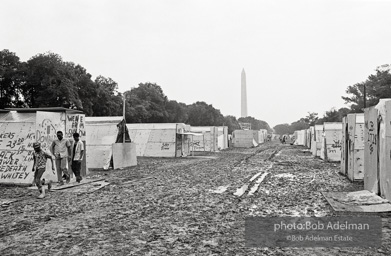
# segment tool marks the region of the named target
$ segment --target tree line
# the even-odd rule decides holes
[[[231,115],[225,116],[210,104],[200,101],[188,105],[174,100],[169,100],[159,84],[147,82],[140,84],[123,93],[118,91],[118,85],[112,78],[99,75],[94,80],[84,67],[76,63],[64,61],[60,55],[50,52],[36,55],[24,62],[13,52],[6,49],[0,51],[0,109],[16,107],[26,108],[43,107],[63,107],[81,110],[88,116],[122,116],[124,98],[126,110],[125,115],[127,123],[184,123],[194,126],[228,126],[229,132],[240,128],[239,122],[251,123],[252,129],[265,129],[272,131],[267,122],[250,117],[236,119],[236,117]]]
[[[339,109],[333,108],[328,111],[326,111],[323,117],[318,117],[318,114],[310,111],[307,116],[297,121],[290,124],[279,124],[273,127],[274,131],[278,134],[291,134],[297,130],[307,129],[311,126],[317,124],[322,124],[325,122],[342,122],[342,118],[351,113],[363,113],[365,107],[369,107],[378,104],[379,100],[385,98],[391,98],[391,75],[390,71],[391,67],[389,64],[385,64],[376,68],[375,73],[368,76],[366,80],[347,87],[346,92],[347,96],[342,96],[342,98],[349,107],[343,107]]]

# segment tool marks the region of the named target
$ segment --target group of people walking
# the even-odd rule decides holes
[[[71,165],[71,169],[75,176],[78,183],[82,180],[81,173],[81,164],[84,157],[84,144],[80,141],[80,137],[79,133],[73,133],[73,142],[63,137],[63,133],[59,130],[57,133],[57,139],[53,141],[50,147],[50,153],[43,150],[39,142],[34,143],[33,146],[34,150],[33,155],[34,162],[33,166],[34,178],[34,182],[38,188],[40,193],[41,194],[37,197],[41,199],[45,197],[45,190],[43,186],[42,177],[46,169],[47,159],[51,159],[53,175],[55,170],[54,166],[56,166],[58,183],[59,186],[64,185],[63,175],[67,184],[70,182],[69,162]],[[48,190],[51,190],[51,180],[48,183]]]

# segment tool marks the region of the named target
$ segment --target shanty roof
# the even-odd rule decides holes
[[[123,120],[123,117],[121,116],[99,116],[97,117],[86,117],[86,123],[91,124],[98,124],[111,123],[115,123],[117,124]]]
[[[61,107],[48,107],[44,108],[5,108],[5,111],[9,112],[10,111],[14,111],[24,113],[31,113],[39,111],[54,112],[65,112],[69,114],[81,114],[84,112],[82,111],[73,109],[69,109]]]

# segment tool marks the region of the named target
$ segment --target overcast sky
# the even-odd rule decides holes
[[[146,82],[159,84],[169,99],[189,104],[199,101],[204,101],[220,110],[222,114],[240,117],[240,100],[241,72],[244,67],[247,77],[248,115],[267,122],[272,127],[281,123],[290,123],[306,116],[308,112],[316,112],[321,116],[333,107],[339,108],[345,106],[341,98],[349,85],[364,81],[379,65],[391,63],[391,1],[313,0],[305,1],[289,0],[283,1],[239,0],[52,0],[0,0],[0,50],[8,49],[25,61],[38,53],[53,52],[59,54],[66,61],[71,61],[84,67],[94,78],[99,75],[111,78],[119,84],[119,91],[123,92]]]

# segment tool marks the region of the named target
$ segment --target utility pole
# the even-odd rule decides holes
[[[126,127],[125,110],[125,103],[126,103],[125,99],[125,95],[123,95],[123,143],[125,143],[125,139]]]
[[[363,98],[364,110],[366,107],[366,86],[364,83],[363,94]]]

